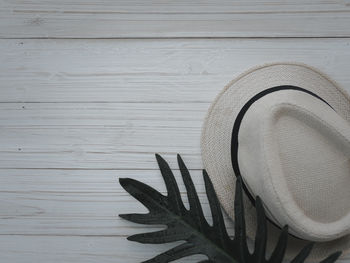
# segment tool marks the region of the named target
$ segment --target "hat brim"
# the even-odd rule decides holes
[[[234,201],[235,177],[231,161],[231,138],[234,122],[240,110],[247,101],[258,93],[264,90],[275,86],[286,85],[298,86],[308,90],[316,94],[329,103],[337,113],[350,122],[350,99],[349,95],[327,76],[315,69],[303,64],[291,63],[273,63],[256,67],[242,74],[229,83],[219,94],[214,101],[209,109],[202,129],[201,146],[203,164],[208,173],[220,202],[228,216],[233,219],[234,217]],[[332,241],[315,243],[315,246],[308,259],[310,261],[321,260],[333,252],[343,250],[342,258],[350,252],[350,234],[341,238]],[[250,239],[254,239],[256,227],[256,213],[255,208],[245,194],[244,198],[245,212],[247,234]],[[287,260],[293,258],[309,241],[301,240],[289,235],[288,244],[286,255]],[[276,244],[280,233],[280,229],[268,222],[268,233],[267,250],[270,254]]]

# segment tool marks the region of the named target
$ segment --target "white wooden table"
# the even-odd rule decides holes
[[[224,85],[241,72],[257,64],[280,61],[293,61],[306,63],[318,68],[333,77],[341,86],[350,91],[350,1],[276,0],[269,1],[261,0],[242,1],[214,0],[197,1],[119,0],[0,0],[0,229],[0,263],[89,262],[111,262],[136,263],[149,258],[167,249],[169,245],[142,245],[126,241],[125,236],[149,230],[149,228],[124,221],[117,217],[118,213],[141,212],[145,209],[119,187],[118,177],[137,178],[161,190],[165,190],[155,162],[154,152],[161,153],[177,170],[175,154],[181,153],[193,175],[204,203],[206,202],[203,184],[200,174],[201,164],[199,142],[202,121],[211,102]],[[196,262],[198,256],[178,262]]]

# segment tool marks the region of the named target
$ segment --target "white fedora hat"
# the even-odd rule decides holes
[[[281,226],[288,225],[290,234],[286,256],[290,258],[294,256],[310,241],[316,242],[310,260],[322,259],[334,251],[343,250],[343,256],[350,250],[350,96],[325,75],[307,65],[292,63],[276,63],[265,65],[249,70],[229,83],[217,97],[209,109],[203,128],[201,142],[203,164],[210,177],[222,206],[230,217],[234,219],[234,203],[235,175],[241,175],[244,183],[245,195],[245,208],[247,235],[252,238],[255,236],[256,218],[254,199],[258,194],[263,200],[269,221],[269,229],[268,249],[270,252],[277,241]]]

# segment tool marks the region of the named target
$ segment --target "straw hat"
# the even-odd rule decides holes
[[[307,65],[291,63],[276,63],[257,67],[246,72],[229,83],[217,97],[209,109],[203,128],[201,142],[203,164],[210,177],[222,206],[230,217],[234,219],[234,203],[235,175],[241,174],[246,194],[244,198],[247,233],[248,237],[255,238],[256,216],[253,198],[258,195],[262,198],[269,220],[268,231],[269,235],[267,248],[270,252],[276,243],[281,227],[288,224],[290,233],[286,255],[288,259],[294,256],[310,241],[317,242],[309,259],[314,260],[323,258],[335,251],[342,250],[344,256],[350,247],[350,96],[325,75]]]

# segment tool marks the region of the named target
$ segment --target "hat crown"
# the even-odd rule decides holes
[[[284,90],[269,94],[261,98],[252,105],[246,113],[242,121],[238,137],[238,160],[242,176],[252,195],[258,195],[264,200],[270,219],[280,226],[288,224],[292,234],[304,239],[316,241],[325,241],[334,239],[350,233],[350,189],[350,125],[323,101],[307,93],[293,90]]]

